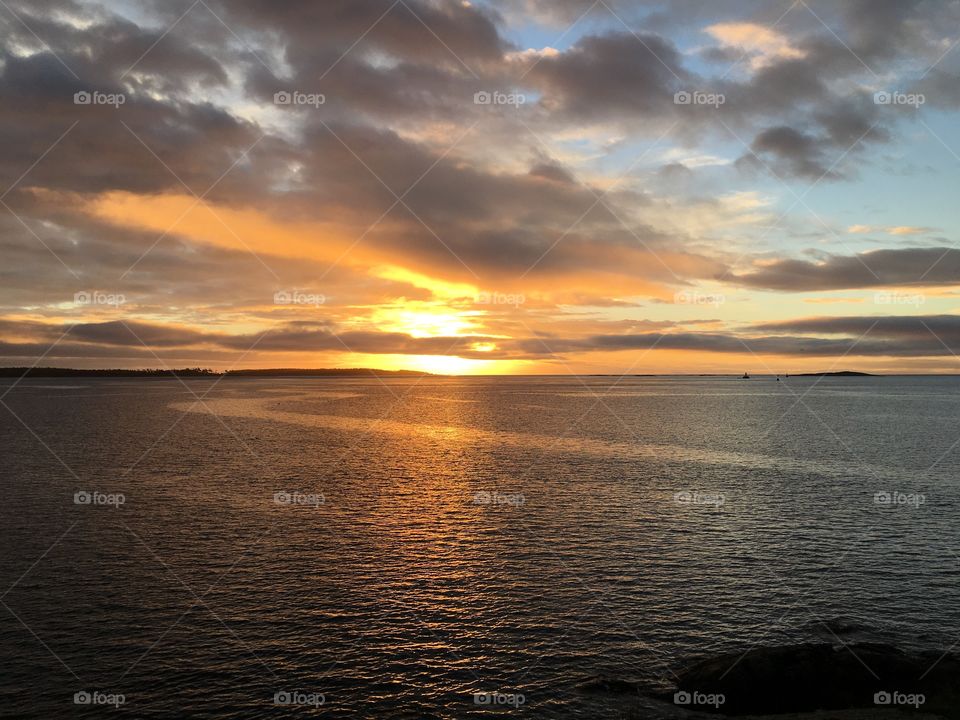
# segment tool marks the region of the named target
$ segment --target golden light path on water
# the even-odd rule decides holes
[[[331,401],[362,397],[360,393],[319,391],[258,398],[206,399],[202,406],[189,402],[173,402],[168,406],[177,411],[252,419],[348,432],[420,438],[460,445],[471,444],[483,446],[521,448],[561,454],[584,455],[600,458],[655,459],[665,461],[730,466],[744,468],[777,470],[785,472],[811,472],[829,476],[869,475],[879,479],[903,479],[900,474],[886,468],[836,462],[802,460],[788,457],[705,449],[667,444],[629,443],[580,437],[576,438],[504,431],[495,431],[457,426],[402,422],[383,418],[376,419],[292,412],[278,407],[286,403],[301,401]]]

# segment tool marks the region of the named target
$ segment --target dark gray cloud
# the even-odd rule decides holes
[[[24,175],[19,187],[37,186],[79,192],[122,190],[137,192],[156,192],[181,188],[181,181],[199,194],[208,189],[260,135],[255,126],[210,103],[162,102],[142,94],[128,93],[123,86],[106,78],[98,63],[70,62],[82,74],[79,80],[71,75],[52,54],[43,52],[25,58],[7,54],[0,57],[0,94],[5,100],[0,112],[0,134],[5,150],[0,166],[0,182],[5,190]],[[82,91],[126,96],[123,105],[76,105],[73,97]],[[239,167],[231,182],[245,174],[247,168]],[[91,66],[96,70],[88,74],[83,71]]]
[[[813,179],[834,179],[840,176],[824,164],[821,143],[815,138],[788,126],[780,126],[765,130],[756,137],[752,145],[753,154],[742,159],[748,162],[757,158],[762,165],[763,158],[772,156],[774,172],[779,168],[781,174],[785,174]]]
[[[751,272],[733,276],[734,281],[749,287],[794,292],[826,291],[852,288],[953,285],[960,283],[960,250],[946,247],[886,249],[870,251],[851,256],[829,255],[818,261],[785,259],[766,264]]]
[[[363,37],[367,44],[359,50],[363,53],[373,48],[401,57],[430,62],[459,63],[458,57],[466,61],[498,58],[510,45],[501,36],[494,16],[478,4],[413,0],[397,3],[392,0],[328,0],[318,3],[311,0],[288,0],[279,4],[270,0],[222,0],[213,4],[228,18],[239,21],[242,26],[275,31],[283,36],[288,62],[294,63],[315,59],[317,52],[325,52],[327,48],[343,53]]]
[[[587,36],[567,52],[542,58],[530,73],[545,93],[543,104],[550,111],[582,120],[597,120],[623,114],[653,117],[674,113],[673,96],[686,74],[680,54],[669,41],[655,35],[636,35],[626,32],[616,32],[603,35]]]
[[[929,348],[939,345],[955,349],[960,346],[960,316],[950,315],[929,315],[925,316],[858,316],[806,318],[758,324],[753,327],[758,331],[801,333],[807,335],[837,335],[879,337]]]
[[[301,205],[344,213],[356,213],[358,222],[374,220],[396,200],[390,191],[400,196],[417,183],[390,215],[390,227],[370,233],[365,242],[387,253],[402,252],[405,259],[426,267],[442,266],[464,279],[523,275],[529,268],[536,276],[553,273],[579,273],[588,265],[594,270],[629,272],[643,278],[672,278],[670,270],[650,255],[658,252],[671,267],[703,277],[721,270],[720,263],[678,247],[674,238],[642,223],[643,197],[626,191],[606,197],[606,204],[597,202],[599,191],[576,183],[555,166],[540,165],[534,172],[520,174],[496,173],[465,163],[457,158],[439,156],[434,149],[399,137],[396,133],[347,125],[329,125],[310,129],[306,137],[308,150],[302,157],[304,183],[311,188],[302,196],[287,197],[291,214]],[[545,172],[552,173],[553,182],[543,182]]]
[[[849,178],[854,161],[863,154],[866,144],[890,140],[890,132],[880,125],[880,119],[876,117],[876,108],[871,108],[862,101],[855,103],[849,103],[843,107],[826,109],[817,113],[812,124],[816,135],[785,125],[768,128],[758,134],[751,145],[750,152],[738,160],[738,166],[755,169],[760,168],[771,171],[778,176],[803,178],[817,182]]]
[[[556,182],[572,184],[576,182],[575,178],[569,170],[561,165],[548,161],[545,161],[536,163],[530,170],[530,175]]]

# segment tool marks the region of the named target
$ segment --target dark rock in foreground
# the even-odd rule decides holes
[[[637,684],[609,678],[595,678],[580,688],[588,693],[640,696],[657,704],[642,711],[644,717],[746,717],[877,718],[960,718],[960,657],[949,653],[936,652],[909,654],[889,645],[874,643],[849,643],[845,645],[825,643],[753,648],[743,653],[732,653],[698,661],[677,673],[676,685],[671,691],[651,692]],[[637,710],[647,707],[643,702]]]
[[[812,644],[767,648],[754,648],[742,654],[730,654],[697,662],[679,674],[678,690],[691,698],[691,709],[733,716],[857,708],[921,710],[960,719],[960,657],[938,653],[910,655],[888,645],[863,643],[846,645]],[[705,699],[723,695],[723,703],[715,706],[693,706],[697,698]]]

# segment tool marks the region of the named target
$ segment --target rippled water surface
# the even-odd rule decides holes
[[[791,378],[787,381],[704,378],[608,378],[246,379],[213,380],[27,380],[0,386],[2,516],[0,659],[4,714],[17,717],[253,717],[460,718],[491,716],[617,718],[631,709],[624,699],[585,693],[580,685],[599,674],[661,686],[690,657],[789,641],[839,638],[832,635],[838,617],[862,637],[923,649],[948,648],[960,633],[957,522],[960,505],[960,378]],[[119,709],[73,704],[80,690],[124,695]],[[519,709],[477,705],[474,692],[524,696]],[[275,706],[278,691],[323,697],[318,708]]]

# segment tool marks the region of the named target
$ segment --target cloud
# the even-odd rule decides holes
[[[120,109],[109,105],[76,105],[74,99],[75,93],[95,91],[106,94],[124,94],[124,87],[112,81],[97,63],[70,57],[69,63],[83,74],[80,79],[72,77],[52,54],[40,53],[23,58],[8,54],[1,58],[0,92],[6,100],[0,112],[0,140],[6,149],[0,163],[0,180],[7,188],[20,180],[20,187],[36,186],[82,192],[93,192],[120,189],[136,192],[157,192],[184,184],[203,193],[257,141],[257,128],[223,109],[204,102],[162,102],[142,93],[130,94]],[[245,167],[235,168],[234,179],[245,176]]]
[[[860,316],[804,318],[755,324],[752,329],[761,331],[796,332],[807,334],[826,334],[861,335],[869,331],[878,336],[901,339],[925,339],[932,333],[949,337],[952,343],[960,341],[960,316],[952,315],[929,315],[925,316]]]
[[[791,293],[853,288],[957,284],[960,260],[949,245],[774,259],[730,277],[730,262],[769,251],[757,230],[770,224],[779,188],[736,169],[839,184],[857,181],[879,146],[904,139],[910,113],[872,102],[878,84],[922,88],[938,111],[956,111],[955,58],[949,54],[920,81],[908,68],[932,66],[951,45],[960,9],[947,3],[880,0],[814,5],[830,31],[800,6],[771,28],[781,10],[764,3],[638,0],[597,4],[586,1],[329,0],[223,0],[101,4],[82,0],[8,1],[28,25],[6,22],[0,62],[0,189],[11,212],[0,215],[0,249],[4,256],[0,302],[8,353],[54,342],[53,332],[77,321],[54,357],[149,358],[132,329],[154,350],[222,360],[264,333],[264,350],[339,356],[345,341],[367,353],[394,354],[481,353],[472,343],[490,343],[486,357],[529,358],[658,347],[737,353],[743,339],[789,355],[849,348],[850,337],[768,337],[718,321],[709,335],[658,314],[677,288],[722,278],[749,288]],[[465,336],[417,337],[394,316],[399,310],[466,323]],[[468,308],[473,291],[523,292],[529,300],[523,324],[510,308]],[[869,214],[870,224],[850,226],[850,233],[881,232],[906,239],[934,231],[918,217],[905,226]],[[325,295],[323,310],[274,306],[273,291],[296,288]],[[122,292],[129,303],[117,312],[73,305],[73,292]],[[523,106],[496,106],[473,102],[477,91],[523,92]],[[275,105],[278,89],[325,94],[317,106]],[[74,104],[75,92],[123,94],[122,107]],[[677,90],[720,93],[721,106],[678,103]],[[798,217],[790,217],[788,238],[813,237]],[[589,16],[558,41],[561,31],[585,12]]]
[[[930,228],[909,226],[897,226],[888,228],[887,232],[892,235],[910,235],[925,234],[930,232],[934,229]]]
[[[928,355],[955,354],[960,348],[960,315],[928,315],[924,316],[864,316],[808,318],[759,324],[753,327],[759,331],[798,333],[806,335],[842,335],[858,339],[867,338],[868,342],[879,337],[889,344],[886,348],[891,355]],[[875,346],[868,343],[868,349]]]
[[[214,5],[227,16],[246,26],[270,30],[282,34],[288,64],[303,65],[331,54],[334,59],[355,44],[361,36],[366,43],[358,52],[367,54],[374,48],[395,56],[422,61],[455,64],[477,60],[496,59],[513,46],[501,37],[495,16],[485,11],[480,4],[410,0],[398,4],[389,0],[329,0],[319,3],[308,0],[288,0],[280,6],[270,0],[220,0]]]
[[[856,224],[848,227],[847,232],[851,234],[867,234],[875,231],[897,236],[928,234],[935,231],[935,228],[928,227],[906,226],[897,226],[877,227],[869,225]]]
[[[548,334],[507,339],[483,335],[415,337],[405,333],[372,331],[344,331],[310,322],[290,323],[265,332],[233,334],[135,322],[116,321],[78,325],[70,328],[10,321],[0,323],[5,332],[24,338],[19,342],[0,343],[0,356],[27,357],[39,348],[49,351],[48,358],[125,358],[154,359],[154,366],[164,358],[192,358],[202,362],[233,358],[255,346],[262,353],[298,353],[436,355],[454,355],[469,359],[556,359],[572,353],[614,353],[643,350],[703,352],[750,356],[830,357],[835,356],[943,357],[960,351],[960,316],[885,317],[809,318],[753,325],[746,334],[705,332],[628,332],[563,338]],[[63,339],[53,347],[40,342],[63,335]]]
[[[806,52],[793,46],[787,37],[765,25],[747,22],[726,22],[712,25],[706,28],[706,32],[719,41],[723,46],[735,48],[750,57],[750,64],[753,69],[759,69],[780,60],[802,58]]]
[[[765,130],[756,137],[751,148],[754,154],[746,160],[767,156],[771,158],[774,168],[784,174],[808,178],[815,180],[826,179],[838,179],[840,175],[824,164],[821,142],[816,138],[788,126],[780,126]]]
[[[843,109],[830,109],[819,113],[810,124],[816,131],[806,131],[785,125],[768,128],[760,132],[753,141],[750,154],[742,156],[738,163],[741,167],[769,169],[777,176],[804,178],[815,182],[850,179],[853,160],[864,152],[866,144],[873,142],[887,142],[890,137],[889,132],[870,119],[874,111],[848,107]]]
[[[569,170],[558,164],[549,162],[539,162],[530,169],[531,176],[562,183],[575,184],[576,180]]]
[[[790,292],[805,292],[877,287],[955,285],[960,277],[960,250],[946,247],[890,249],[873,250],[850,256],[830,255],[819,261],[782,259],[767,263],[750,272],[734,276],[735,281],[747,287]]]
[[[541,58],[530,74],[544,93],[543,104],[550,112],[582,120],[596,121],[616,113],[633,113],[648,117],[661,117],[674,113],[673,100],[677,80],[685,75],[680,54],[669,42],[656,35],[634,35],[625,31],[585,37],[563,54]]]

